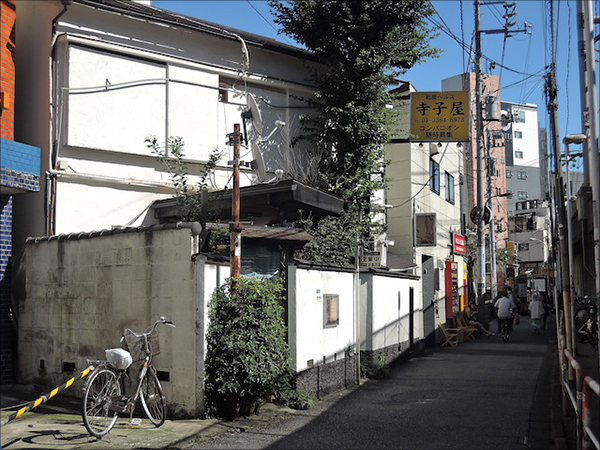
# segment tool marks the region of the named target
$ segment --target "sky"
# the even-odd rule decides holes
[[[506,40],[503,34],[484,33],[485,31],[502,29],[505,21],[502,17],[507,10],[497,1],[481,0],[481,42],[483,71],[500,76],[502,101],[538,104],[538,120],[541,127],[550,130],[550,121],[547,113],[544,76],[551,61],[552,52],[556,55],[556,76],[558,91],[558,120],[560,141],[566,134],[581,133],[580,93],[579,84],[579,64],[577,49],[576,0],[553,1],[553,24],[556,31],[554,40],[550,36],[550,8],[548,0],[531,0],[515,2],[516,15],[510,19],[516,22],[511,28],[515,32]],[[462,41],[467,48],[474,48],[473,32],[474,26],[474,2],[470,0],[433,0],[432,4],[437,12],[428,22],[428,26],[441,25],[440,35],[431,41],[431,46],[444,50],[439,58],[425,60],[399,77],[412,83],[418,91],[440,91],[442,80],[469,71],[474,71],[472,60],[458,41]],[[266,1],[237,1],[153,0],[153,6],[272,38],[296,46],[291,38],[277,33],[277,27]],[[593,0],[594,15],[599,16],[600,1]],[[495,67],[490,69],[491,61],[495,62]],[[498,3],[490,6],[484,3]]]

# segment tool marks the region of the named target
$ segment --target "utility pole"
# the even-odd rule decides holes
[[[509,38],[513,32],[523,32],[528,33],[528,26],[526,22],[524,29],[510,30],[517,22],[510,19],[517,13],[514,9],[516,3],[508,4],[502,1],[494,2],[486,2],[486,5],[497,4],[504,4],[506,10],[504,27],[500,29],[481,30],[480,17],[480,0],[474,0],[475,14],[475,72],[476,77],[475,84],[476,98],[475,102],[476,116],[476,144],[477,154],[476,158],[477,184],[477,240],[478,271],[477,280],[478,306],[484,310],[483,320],[484,326],[488,327],[491,310],[487,311],[484,298],[486,288],[486,261],[484,237],[486,200],[484,199],[485,191],[483,171],[484,171],[484,158],[483,113],[482,97],[481,34],[503,34]],[[496,265],[494,260],[492,266],[494,271]],[[492,237],[495,231],[491,229],[490,233]],[[495,253],[492,249],[491,253],[495,259]],[[494,220],[490,226],[494,228]],[[491,192],[488,196],[488,201],[491,197]],[[491,245],[495,245],[492,241]]]
[[[580,73],[586,76],[580,75],[580,86],[582,101],[582,109],[584,113],[582,117],[582,127],[587,136],[587,153],[584,149],[584,171],[592,191],[593,228],[595,273],[596,305],[600,304],[600,159],[598,145],[599,132],[596,79],[596,64],[594,42],[594,19],[591,1],[578,0],[577,5],[577,13],[579,25],[580,49]],[[600,315],[596,321],[600,330]],[[588,160],[587,171],[585,164]]]
[[[567,349],[572,353],[572,323],[571,304],[569,300],[569,280],[567,239],[565,204],[564,197],[564,186],[562,174],[562,167],[557,112],[557,90],[555,78],[555,70],[554,63],[552,63],[551,69],[546,76],[546,89],[548,100],[548,109],[550,117],[553,150],[555,155],[555,175],[556,179],[555,186],[555,204],[558,213],[557,226],[559,235],[558,240],[560,248],[560,255],[562,298],[564,312],[566,332]],[[569,378],[572,378],[572,370],[569,365]]]
[[[571,189],[570,172],[569,168],[570,164],[570,155],[569,144],[574,143],[581,144],[586,142],[586,136],[582,134],[574,134],[572,135],[568,135],[563,138],[563,142],[565,146],[566,176],[566,223],[568,238],[568,262],[569,284],[570,302],[573,306],[575,294],[575,288],[573,280],[574,271],[573,270],[573,232],[571,226],[571,220],[572,216],[571,207],[571,202],[572,194]],[[573,354],[577,355],[577,334],[574,330],[572,334],[572,342]]]
[[[229,227],[230,233],[230,276],[233,280],[233,291],[237,294],[236,286],[241,274],[241,239],[242,225],[240,221],[240,155],[241,139],[240,124],[234,124],[234,132],[228,135],[229,139],[229,144],[233,146],[234,153],[233,158],[233,182],[232,205],[232,220]]]
[[[485,225],[484,216],[484,194],[483,171],[484,148],[483,137],[483,121],[481,97],[482,97],[481,74],[481,59],[482,55],[481,50],[480,21],[480,0],[475,0],[474,4],[475,8],[475,38],[476,42],[475,49],[475,90],[476,97],[475,101],[476,117],[476,154],[477,188],[477,253],[478,257],[477,296],[479,309],[484,312],[484,324],[487,328],[489,320],[484,301],[485,287],[485,268],[486,262],[484,240],[484,229]]]

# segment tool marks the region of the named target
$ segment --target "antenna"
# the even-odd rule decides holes
[[[251,149],[253,160],[251,163],[252,168],[256,171],[258,180],[262,183],[266,178],[266,170],[263,158],[260,150],[256,142],[251,142]]]
[[[261,113],[256,101],[252,94],[247,94],[246,98],[248,111],[244,112],[241,116],[245,119],[251,119],[254,127],[258,134],[262,136],[263,130],[263,122]]]

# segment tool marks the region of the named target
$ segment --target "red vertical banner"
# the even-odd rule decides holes
[[[446,310],[446,320],[453,318],[454,314],[455,313],[460,311],[458,283],[458,263],[454,261],[445,261],[445,288]]]

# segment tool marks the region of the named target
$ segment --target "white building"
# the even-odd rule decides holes
[[[516,204],[530,199],[535,200],[541,200],[546,198],[546,192],[542,191],[542,180],[547,172],[547,157],[540,147],[540,139],[537,109],[537,105],[516,103],[502,101],[501,105],[506,157],[506,189],[514,194],[512,198],[507,200],[507,205],[509,217],[515,214]]]
[[[427,142],[412,142],[408,139],[410,98],[415,89],[409,82],[397,89],[401,96],[400,102],[393,107],[398,113],[396,125],[397,129],[386,149],[386,158],[391,161],[385,173],[390,180],[390,187],[386,193],[388,236],[395,244],[388,249],[388,260],[396,255],[416,265],[416,274],[421,277],[420,292],[416,293],[415,308],[422,308],[422,324],[424,336],[429,336],[439,322],[446,322],[452,315],[452,305],[447,305],[448,286],[453,284],[450,276],[454,265],[455,293],[459,296],[464,295],[465,268],[463,254],[453,253],[453,237],[461,233],[461,212],[460,181],[464,169],[462,151],[456,142],[431,143]]]
[[[248,134],[262,154],[266,172],[261,181],[288,174],[301,181],[308,176],[301,147],[289,143],[298,130],[298,116],[307,111],[305,99],[315,91],[307,82],[306,64],[311,62],[310,54],[297,48],[255,35],[243,33],[127,0],[17,2],[17,18],[19,106],[15,132],[22,141],[39,146],[42,152],[42,169],[46,182],[37,196],[15,204],[15,240],[22,243],[26,237],[97,230],[119,226],[136,226],[153,222],[149,209],[153,201],[174,195],[173,185],[164,166],[146,145],[145,138],[154,135],[162,146],[169,137],[182,137],[188,170],[193,177],[202,174],[205,164],[215,149],[224,152],[208,188],[221,189],[231,184],[232,147],[226,143],[236,124],[242,124],[241,113],[248,109],[248,94],[252,96],[262,116],[262,133],[248,122]],[[241,186],[258,182],[256,172],[249,167],[242,167]],[[242,148],[242,159],[248,163],[258,156],[249,146]]]

